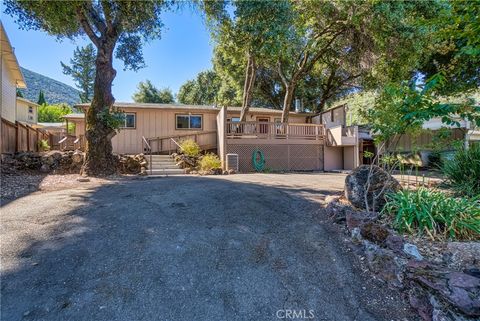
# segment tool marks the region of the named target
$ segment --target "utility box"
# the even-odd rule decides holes
[[[239,170],[239,156],[240,155],[236,154],[228,153],[230,154],[226,154],[226,170],[233,170],[236,172],[240,171]]]

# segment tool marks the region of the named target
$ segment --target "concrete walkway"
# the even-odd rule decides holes
[[[165,178],[113,182],[108,184],[57,191],[34,193],[9,203],[2,208],[1,219],[1,312],[2,320],[183,320],[187,321],[282,320],[295,311],[298,319],[338,321],[359,320],[416,320],[396,292],[387,289],[359,267],[358,260],[346,247],[336,227],[324,220],[322,202],[326,196],[342,190],[344,174],[252,174],[215,177],[180,176]]]

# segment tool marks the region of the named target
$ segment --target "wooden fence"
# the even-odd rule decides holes
[[[38,142],[41,140],[46,140],[51,147],[53,142],[51,133],[41,129],[36,129],[28,125],[19,122],[13,123],[2,118],[1,121],[2,124],[1,129],[1,153],[11,153],[25,151],[38,151]]]

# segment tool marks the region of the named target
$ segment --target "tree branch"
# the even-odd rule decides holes
[[[76,14],[81,25],[83,29],[92,42],[94,43],[97,48],[100,47],[100,39],[96,34],[85,15],[82,7],[78,7],[76,13]]]

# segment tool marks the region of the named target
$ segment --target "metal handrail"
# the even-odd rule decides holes
[[[150,172],[151,176],[153,173],[152,156],[152,149],[146,138],[143,136],[142,135],[142,139],[144,143],[145,143],[147,147],[147,151],[149,152],[149,161]]]

